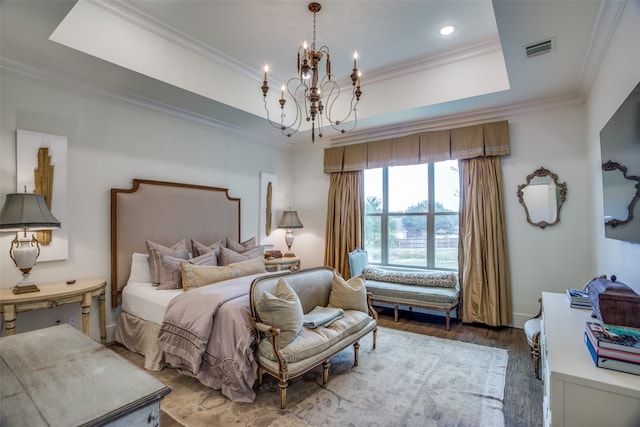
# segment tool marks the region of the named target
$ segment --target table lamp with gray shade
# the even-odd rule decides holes
[[[293,244],[294,238],[292,229],[297,228],[303,228],[303,224],[301,222],[298,217],[297,211],[284,211],[281,219],[277,228],[286,229],[285,240],[288,247],[288,251],[282,256],[287,257],[295,257],[295,254],[290,250]]]
[[[33,267],[40,252],[40,246],[35,236],[28,237],[26,232],[56,229],[60,227],[60,223],[53,215],[47,206],[43,194],[26,193],[17,193],[7,194],[5,203],[0,214],[0,232],[15,232],[16,236],[11,243],[10,256],[22,274],[22,279],[13,289],[14,294],[39,291],[33,280],[30,279],[30,272]]]

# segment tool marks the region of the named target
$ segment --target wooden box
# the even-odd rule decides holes
[[[595,279],[590,282],[588,287],[590,300],[593,310],[593,316],[607,324],[618,325],[637,328],[640,328],[640,296],[624,283],[615,281],[615,275],[612,280],[602,279]]]

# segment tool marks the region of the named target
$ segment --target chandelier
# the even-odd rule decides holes
[[[264,79],[262,87],[263,99],[268,121],[273,126],[281,130],[288,138],[298,131],[303,121],[303,116],[307,122],[311,121],[311,140],[315,143],[315,132],[317,124],[319,138],[323,136],[322,130],[324,125],[328,123],[340,133],[344,133],[348,130],[352,130],[357,125],[357,107],[361,94],[360,81],[361,73],[357,68],[357,50],[354,54],[353,70],[350,76],[352,83],[352,96],[349,109],[341,119],[336,119],[332,110],[341,92],[340,88],[331,72],[330,52],[327,46],[316,47],[316,15],[322,7],[319,3],[313,2],[308,5],[309,11],[313,13],[313,40],[310,47],[306,41],[298,48],[297,61],[297,75],[288,80],[286,85],[282,85],[278,103],[280,107],[280,124],[271,120],[267,103],[267,94],[269,90],[267,74],[269,70],[268,64],[264,69]],[[326,54],[326,64],[325,75],[320,77],[319,63]],[[354,121],[350,129],[345,129],[343,123],[351,117],[353,112]],[[286,110],[287,98],[291,99],[293,105]],[[293,112],[289,118],[287,112]]]

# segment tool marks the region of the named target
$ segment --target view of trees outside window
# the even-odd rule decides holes
[[[459,177],[457,160],[435,163],[364,170],[365,194],[365,248],[368,252],[370,263],[393,266],[436,269],[457,270],[457,260],[459,217]]]

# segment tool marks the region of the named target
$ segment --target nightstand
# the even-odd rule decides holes
[[[286,257],[266,259],[264,261],[266,270],[270,272],[277,271],[290,270],[293,268],[300,269],[300,258],[296,256],[297,257]]]
[[[97,296],[99,300],[100,334],[102,343],[106,342],[105,294],[106,284],[105,278],[93,278],[89,279],[80,279],[71,284],[60,282],[44,284],[39,284],[40,291],[36,292],[17,294],[13,294],[11,289],[0,289],[0,313],[3,313],[7,336],[14,335],[16,327],[16,314],[21,312],[38,309],[49,308],[68,303],[80,302],[82,311],[82,327],[84,334],[89,335],[89,317],[92,299]]]

